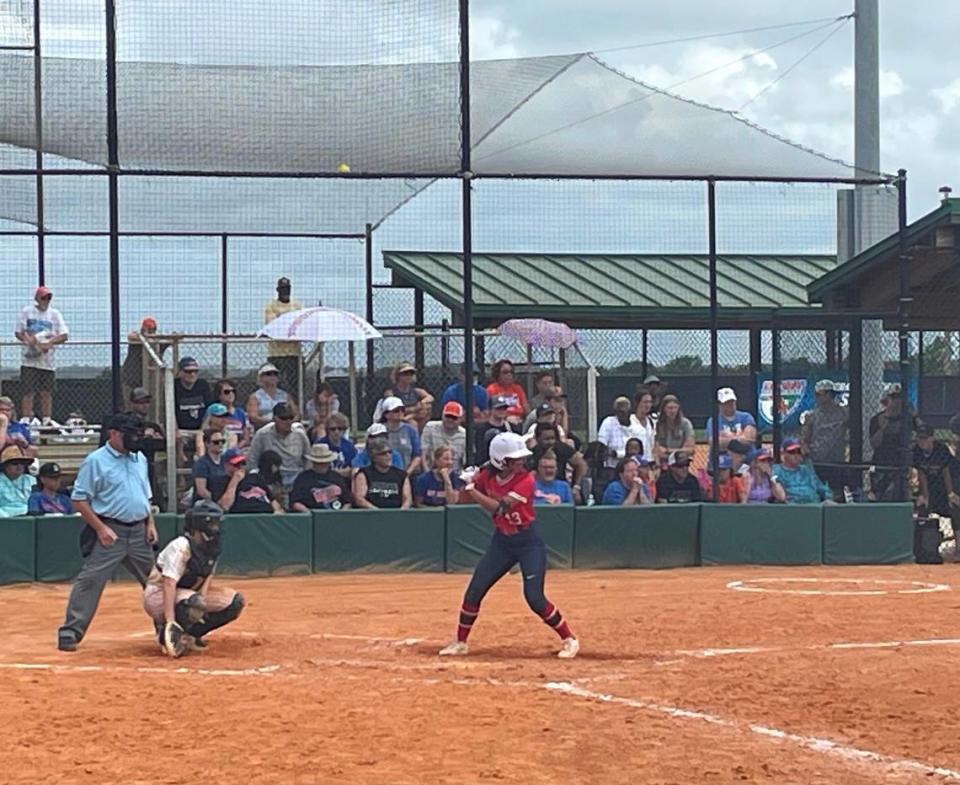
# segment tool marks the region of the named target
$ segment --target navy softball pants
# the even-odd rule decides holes
[[[464,597],[464,606],[479,607],[487,592],[518,562],[522,573],[524,598],[533,612],[543,618],[549,604],[544,594],[544,586],[547,563],[547,553],[545,544],[540,534],[540,525],[536,522],[514,535],[505,535],[499,531],[495,532],[486,551],[476,567]]]

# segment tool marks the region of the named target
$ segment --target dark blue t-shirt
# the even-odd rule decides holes
[[[443,480],[432,471],[428,471],[418,476],[414,484],[414,498],[423,498],[423,503],[428,506],[443,506],[447,504]],[[451,474],[451,483],[454,489],[459,491],[464,485],[458,476]]]

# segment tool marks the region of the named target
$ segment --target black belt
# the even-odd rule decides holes
[[[100,515],[101,520],[107,523],[124,527],[131,527],[145,523],[146,519],[140,519],[130,522],[125,522],[118,519]]]

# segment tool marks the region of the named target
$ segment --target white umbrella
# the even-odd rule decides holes
[[[350,312],[326,307],[312,307],[282,314],[263,327],[259,334],[273,339],[304,342],[363,341],[382,337],[380,332],[362,318]]]

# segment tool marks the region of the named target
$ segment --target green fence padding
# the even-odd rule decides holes
[[[35,519],[35,559],[36,580],[44,582],[60,582],[72,580],[78,573],[82,564],[79,543],[80,533],[86,525],[78,514],[74,516],[40,516]]]
[[[33,517],[0,518],[0,585],[21,582],[32,582],[35,578],[34,550],[35,532],[35,525]]]
[[[491,515],[476,505],[457,505],[447,507],[446,568],[448,572],[459,572],[472,571],[487,548],[494,531]],[[541,505],[536,507],[536,513],[548,553],[548,566],[552,568],[572,568],[575,508],[568,505]]]
[[[594,506],[577,508],[575,524],[573,566],[578,569],[634,568],[661,568],[696,565],[698,560],[699,505],[695,504],[656,505],[625,507]]]
[[[701,563],[705,565],[736,564],[798,565],[819,564],[823,555],[821,505],[719,504],[702,504],[700,514],[700,545]]]
[[[893,504],[871,503],[864,504],[824,505],[823,510],[823,564],[892,564],[914,561],[913,543],[914,525],[912,517],[912,504]]]
[[[418,509],[405,510],[374,510],[359,509],[335,511],[314,511],[313,516],[313,572],[365,570],[426,571],[442,571],[444,567],[444,541],[445,517],[443,509]]]
[[[223,548],[217,570],[219,574],[260,576],[309,574],[311,570],[312,538],[312,516],[308,513],[292,513],[283,515],[234,514],[225,516],[223,527]]]
[[[160,549],[166,546],[170,541],[181,533],[183,524],[183,517],[172,513],[162,513],[155,516],[155,522],[158,533],[158,545]]]

